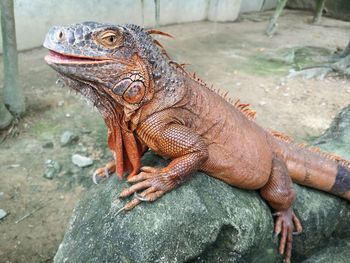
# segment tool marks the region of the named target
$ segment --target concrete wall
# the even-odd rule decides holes
[[[325,2],[325,9],[327,10],[325,14],[323,15],[339,19],[350,21],[350,1],[348,0],[333,0],[331,1],[329,0]],[[287,7],[297,9],[310,10],[314,11],[315,10],[316,2],[315,0],[289,0],[287,4]]]
[[[16,30],[18,50],[23,50],[41,46],[43,40],[48,29],[53,25],[58,25],[75,23],[85,21],[111,22],[116,24],[133,23],[141,25],[145,27],[153,27],[160,25],[207,20],[224,22],[225,21],[233,21],[237,19],[239,13],[264,10],[275,6],[277,0],[90,0],[86,1],[82,0],[14,0],[15,8]],[[2,50],[2,45],[0,45],[0,53]]]

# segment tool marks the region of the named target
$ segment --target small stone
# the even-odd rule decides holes
[[[68,118],[71,116],[68,112],[65,116]]]
[[[43,177],[47,179],[52,180],[61,170],[61,166],[58,162],[51,160],[46,160],[45,165],[46,163],[46,169],[44,174]]]
[[[6,217],[8,214],[5,210],[1,209],[0,210],[0,220]]]
[[[267,102],[265,101],[260,101],[259,104],[261,106],[263,106],[267,104]]]
[[[47,179],[52,180],[54,178],[55,172],[51,169],[49,170],[48,170],[44,173],[43,177]]]
[[[53,142],[47,142],[43,144],[42,147],[46,149],[52,149],[54,146]]]
[[[77,154],[74,154],[72,157],[72,162],[79,167],[84,167],[91,166],[93,164],[93,160],[91,158]]]
[[[63,147],[71,144],[78,141],[79,139],[79,137],[70,131],[66,131],[61,135],[60,142],[62,147],[63,145]]]
[[[64,100],[62,100],[58,102],[58,106],[63,106],[64,104]]]

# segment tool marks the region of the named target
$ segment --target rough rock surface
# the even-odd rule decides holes
[[[348,240],[334,240],[334,243],[316,253],[308,259],[302,263],[348,263],[350,260],[350,241]]]
[[[118,194],[128,184],[114,177],[89,190],[76,207],[64,238],[54,259],[55,263],[68,262],[281,262],[282,258],[277,253],[277,238],[273,238],[273,219],[269,208],[256,191],[239,190],[220,181],[198,172],[190,181],[152,204],[144,203],[138,206],[131,212],[115,214],[128,201],[118,199]],[[350,236],[350,205],[345,201],[326,193],[295,185],[298,197],[294,207],[296,213],[303,222],[304,232],[294,238],[293,262],[323,262],[327,259],[339,260],[330,262],[342,262],[342,258],[347,258]],[[339,140],[350,140],[350,111],[348,107],[337,117],[328,131],[318,139],[317,143],[326,148],[334,144],[337,151],[349,155],[349,144],[345,145]],[[164,165],[166,161],[148,152],[143,159],[144,165]],[[342,246],[337,249],[331,249],[337,242],[341,242]]]

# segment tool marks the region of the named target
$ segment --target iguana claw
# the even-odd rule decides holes
[[[100,179],[103,178],[108,178],[110,175],[107,167],[103,167],[105,168],[100,168],[104,170],[104,175],[102,176],[99,174],[99,169],[95,171],[92,177],[92,179],[94,183],[95,184],[97,185],[99,180],[102,180]],[[98,175],[99,177],[97,177]],[[97,178],[101,178],[99,179]]]
[[[139,200],[145,202],[147,202],[150,201],[146,198],[135,192],[134,195],[135,198]]]
[[[115,164],[114,162],[110,162],[104,167],[102,167],[98,169],[93,173],[92,177],[93,183],[97,185],[99,180],[109,178],[111,174],[115,171]]]

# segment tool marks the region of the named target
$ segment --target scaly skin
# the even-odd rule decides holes
[[[332,193],[350,200],[350,172],[347,162],[336,156],[323,154],[316,150],[292,144],[288,137],[277,132],[268,131],[259,126],[253,121],[254,113],[246,104],[232,104],[209,88],[201,81],[188,73],[178,64],[170,60],[160,43],[152,38],[151,34],[167,34],[154,30],[147,32],[135,25],[120,26],[88,22],[65,27],[52,27],[47,35],[44,46],[51,51],[45,58],[48,64],[59,73],[65,83],[91,100],[101,113],[108,128],[108,144],[114,155],[115,164],[109,163],[106,168],[97,170],[95,175],[102,178],[106,173],[115,171],[121,179],[125,172],[129,173],[127,180],[134,185],[122,191],[119,197],[127,197],[135,193],[135,198],[126,204],[123,210],[130,210],[143,201],[154,201],[189,178],[194,171],[201,170],[231,185],[246,189],[258,189],[263,197],[275,211],[276,218],[275,233],[281,235],[279,251],[285,254],[286,262],[290,262],[292,247],[293,229],[299,232],[303,231],[300,222],[291,209],[295,196],[292,181]],[[148,148],[162,156],[171,159],[170,164],[163,168],[141,167],[140,158]]]

